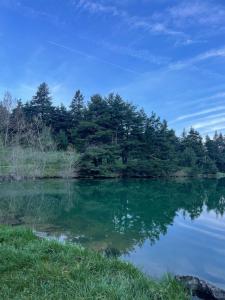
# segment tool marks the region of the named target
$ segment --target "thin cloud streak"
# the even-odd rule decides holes
[[[219,25],[224,22],[225,15],[225,11],[224,7],[220,5],[215,5],[213,2],[213,6],[210,2],[204,1],[190,1],[188,2],[184,1],[169,9],[169,17],[171,18],[171,22],[181,26],[188,26],[194,24],[192,23],[209,26],[209,24],[214,26]]]
[[[76,1],[76,0],[71,2],[74,4],[77,9],[84,10],[88,11],[93,14],[109,14],[114,17],[118,17],[123,21],[125,22],[132,28],[142,29],[148,32],[155,34],[160,34],[172,36],[181,36],[187,38],[187,36],[184,32],[175,30],[167,27],[163,22],[153,22],[141,17],[129,15],[126,11],[119,9],[115,6],[109,6],[98,3],[94,1],[84,0],[80,0]]]
[[[189,37],[185,40],[177,43],[174,45],[183,46],[187,46],[191,45],[195,43],[205,43],[210,36],[214,36],[218,35],[218,32],[223,33],[225,30],[224,24],[225,14],[225,6],[211,1],[189,0],[191,1],[177,1],[177,4],[165,9],[158,13],[153,14],[153,19],[160,22],[166,23],[170,28],[174,28],[174,30],[180,30],[184,32],[190,32],[190,29],[197,28],[198,30],[193,31],[189,33]]]
[[[220,123],[225,122],[225,117],[221,117],[223,118],[216,118],[210,121],[208,119],[208,121],[196,123],[192,125],[194,127],[192,128],[198,129],[207,128],[212,126],[213,125],[222,124]]]
[[[205,104],[206,101],[211,100],[223,98],[224,98],[225,101],[225,92],[223,91],[219,92],[216,92],[215,94],[194,99],[195,100],[191,100],[190,95],[187,102],[188,103],[181,103],[182,105],[182,107],[186,107],[191,106],[194,104]],[[179,101],[185,96],[187,96],[187,93],[184,92],[175,96],[173,96],[173,100],[169,102],[168,103],[172,105],[178,105],[180,102],[178,104],[177,100]],[[222,88],[224,88],[224,84],[217,86],[212,86],[214,87],[204,89],[204,94],[213,92],[218,90]],[[191,93],[192,99],[193,97]]]
[[[123,21],[124,21],[132,28],[139,28],[151,33],[158,34],[162,34],[174,36],[178,36],[183,37],[185,41],[189,41],[187,44],[194,42],[190,37],[182,31],[179,31],[171,29],[167,27],[168,22],[164,22],[160,21],[154,22],[151,20],[147,20],[144,18],[129,15],[128,12],[117,8],[116,6],[108,6],[94,1],[84,0],[73,0],[73,4],[75,5],[77,9],[86,10],[93,14],[109,14],[115,17],[119,17]],[[218,49],[214,49],[201,53],[194,57],[190,58],[186,60],[176,61],[168,64],[168,71],[178,71],[186,68],[196,64],[200,62],[205,61],[212,58],[221,57],[225,57],[225,46]],[[175,14],[182,15],[189,17],[199,12],[196,8],[200,7],[193,4],[189,6],[183,6],[175,8],[174,12],[170,11],[166,11],[166,18],[168,14],[172,16]],[[137,53],[128,51],[128,53],[136,56],[140,56],[140,53]],[[204,7],[201,7],[204,13],[209,7],[205,5]],[[157,63],[154,57],[148,58],[156,63]],[[122,51],[122,49],[115,49],[118,51]],[[111,48],[117,48],[112,45]],[[217,13],[220,15],[221,10]],[[161,60],[159,57],[159,65]],[[225,9],[224,12],[225,15]]]
[[[216,126],[212,127],[210,127],[202,131],[201,132],[201,133],[206,135],[207,134],[213,134],[218,131],[222,131],[225,130],[224,122]]]
[[[57,43],[53,41],[48,41],[48,43],[59,48],[72,52],[89,59],[93,59],[100,62],[104,63],[117,68],[124,71],[138,75],[142,74],[138,72],[128,68],[122,66],[117,64],[112,63],[108,61],[97,57],[89,54],[85,52],[66,46],[62,44]]]
[[[206,117],[200,118],[197,120],[195,121],[198,122],[203,121],[207,121],[208,120],[209,121],[216,118],[225,116],[225,110],[224,112],[216,114],[213,114]]]
[[[81,35],[76,35],[79,39],[87,41],[88,43],[92,43],[106,50],[106,51],[110,51],[117,54],[124,55],[140,60],[146,62],[148,62],[157,66],[165,65],[169,65],[168,64],[171,60],[169,57],[165,56],[154,55],[152,52],[146,49],[142,49],[134,47],[129,46],[125,46],[113,43],[108,42],[104,40],[97,40],[89,38],[86,37]]]
[[[217,107],[214,107],[210,109],[207,109],[194,113],[183,115],[174,120],[175,121],[173,121],[169,123],[174,123],[180,121],[181,121],[192,118],[198,116],[199,116],[213,112],[221,110],[225,110],[225,106],[221,106]]]
[[[170,59],[168,57],[156,56],[149,52],[150,51],[140,49],[136,49],[129,47],[121,46],[113,44],[108,43],[103,41],[103,42],[100,43],[100,45],[109,50],[115,53],[132,57],[143,61],[148,62],[155,65],[167,65]]]
[[[211,100],[223,98],[225,98],[225,92],[219,92],[211,96],[205,97],[203,97],[199,99],[193,101],[189,101],[188,105],[189,104],[190,105],[195,104],[199,104],[206,101]]]
[[[169,69],[172,70],[181,70],[185,68],[200,62],[203,61],[210,59],[210,58],[225,57],[225,47],[221,47],[223,48],[215,49],[211,50],[200,54],[192,58],[185,60],[176,62],[169,65]]]

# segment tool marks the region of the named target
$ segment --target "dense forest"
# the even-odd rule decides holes
[[[184,131],[181,137],[176,136],[174,130],[168,128],[167,122],[161,119],[153,112],[149,117],[143,110],[124,100],[117,94],[111,94],[106,97],[96,94],[86,103],[82,94],[78,89],[75,94],[68,109],[63,105],[55,107],[47,83],[42,83],[38,88],[36,93],[31,100],[25,103],[21,100],[14,101],[10,93],[6,93],[0,103],[0,149],[12,149],[19,146],[23,149],[34,149],[42,152],[55,151],[60,154],[71,150],[78,158],[72,167],[79,177],[133,177],[151,177],[176,175],[214,174],[218,172],[225,172],[225,136],[216,133],[212,139],[208,135],[205,139],[192,127],[188,133]]]

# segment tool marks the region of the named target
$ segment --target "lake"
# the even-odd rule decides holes
[[[68,240],[99,251],[110,251],[116,253],[123,259],[133,263],[145,272],[155,277],[160,277],[166,272],[182,275],[196,275],[225,289],[225,179],[217,180],[170,181],[162,180],[133,180],[110,180],[106,181],[88,180],[52,180],[17,182],[4,182],[0,184],[0,223],[4,224],[25,225],[33,229],[41,236],[58,239],[62,241]]]

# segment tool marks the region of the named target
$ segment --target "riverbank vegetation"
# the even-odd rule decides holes
[[[54,150],[42,151],[38,148],[28,147],[24,147],[20,145],[13,145],[9,147],[2,147],[0,154],[0,177],[5,178],[20,180],[21,179],[29,178],[33,179],[38,178],[54,178],[58,177],[63,178],[71,178],[76,176],[75,167],[78,160],[79,156],[76,152],[72,150],[68,151],[56,151]]]
[[[225,172],[225,136],[215,133],[214,138],[208,137],[204,140],[196,130],[191,128],[189,132],[184,132],[181,137],[176,136],[175,131],[169,128],[166,121],[161,119],[153,112],[149,117],[142,109],[138,109],[134,105],[123,100],[119,95],[111,94],[107,97],[96,94],[86,103],[80,91],[76,92],[68,109],[63,105],[55,107],[49,89],[46,83],[42,83],[31,100],[25,103],[20,100],[14,101],[10,94],[6,93],[0,104],[0,176],[13,178],[40,177],[154,177],[175,175],[180,176],[186,176],[215,174],[219,172]]]
[[[14,229],[7,227],[0,227],[0,299],[12,299],[100,299],[142,299],[169,300],[188,299],[188,295],[180,284],[174,279],[169,277],[159,282],[153,280],[147,277],[131,265],[112,258],[107,258],[98,253],[89,251],[77,246],[68,244],[64,245],[57,243],[59,242],[38,239],[30,230],[22,229]]]

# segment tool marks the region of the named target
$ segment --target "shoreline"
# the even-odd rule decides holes
[[[38,236],[32,231],[28,229],[9,226],[0,225],[0,238],[1,266],[0,273],[1,277],[0,296],[7,300],[6,295],[26,299],[32,295],[32,299],[40,299],[39,296],[47,294],[49,298],[59,297],[59,294],[67,294],[67,299],[73,299],[77,296],[95,299],[94,296],[110,299],[139,299],[174,300],[187,300],[191,297],[199,297],[199,299],[208,299],[221,300],[225,299],[225,290],[217,287],[210,283],[193,276],[172,276],[166,273],[163,278],[159,280],[150,277],[139,270],[130,263],[125,262],[113,256],[87,249],[75,244],[67,243],[63,244],[54,240],[49,240]],[[88,277],[92,284],[87,285],[83,276]],[[38,289],[40,293],[36,294]],[[67,281],[71,284],[68,286]],[[48,281],[47,285],[43,284]],[[104,289],[101,288],[103,283]],[[79,274],[75,273],[79,270]]]
[[[34,176],[36,177],[29,176],[25,176],[17,177],[12,175],[0,176],[0,182],[20,181],[39,180],[52,180],[56,179],[67,180],[115,180],[139,179],[147,179],[151,180],[164,179],[169,179],[167,180],[174,179],[218,179],[225,178],[225,173],[219,173],[215,174],[205,174],[187,175],[189,174],[183,175],[179,175],[157,176],[106,176],[68,176],[68,177],[56,175],[57,176]]]
[[[55,241],[51,241],[37,237],[31,230],[20,228],[14,228],[6,226],[0,226],[0,250],[1,254],[0,259],[1,264],[0,273],[1,277],[0,294],[0,299],[60,299],[64,298],[69,299],[138,299],[146,300],[148,299],[165,300],[189,300],[189,294],[183,286],[183,284],[173,277],[168,275],[159,281],[151,278],[140,271],[131,264],[112,257],[107,257],[99,253],[84,248],[75,244],[61,244]]]

